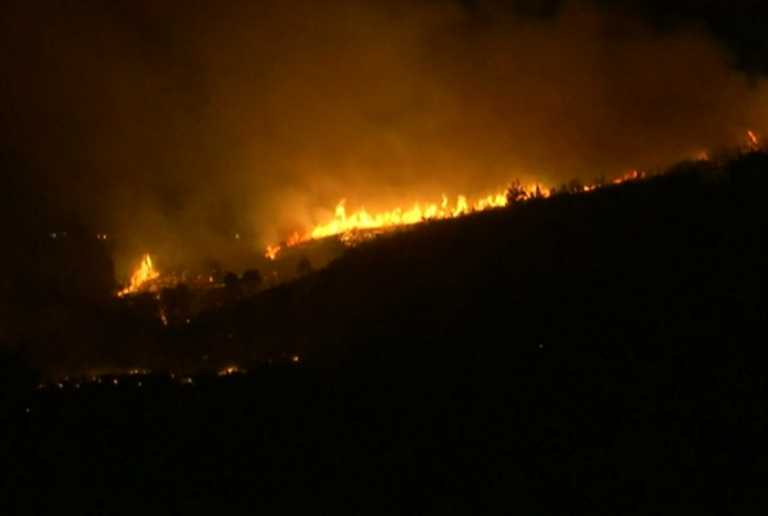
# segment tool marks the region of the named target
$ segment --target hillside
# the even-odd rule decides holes
[[[584,194],[564,194],[458,220],[431,223],[382,237],[353,249],[326,268],[296,282],[279,287],[202,319],[192,333],[227,336],[223,346],[213,339],[209,352],[256,358],[272,353],[298,352],[319,363],[358,360],[423,361],[436,364],[454,359],[463,364],[471,357],[497,362],[491,357],[547,354],[552,357],[589,353],[616,360],[637,359],[655,361],[730,344],[736,353],[740,339],[761,326],[765,312],[761,283],[764,273],[762,242],[768,211],[763,200],[768,170],[766,155],[751,154],[719,166],[706,163],[680,165],[665,175]]]
[[[721,164],[684,164],[661,176],[583,194],[564,194],[462,219],[434,223],[387,235],[351,250],[323,269],[163,332],[136,350],[115,334],[124,355],[192,369],[232,362],[249,367],[249,374],[220,377],[203,374],[181,381],[159,374],[104,379],[103,383],[53,385],[5,405],[6,496],[28,512],[161,513],[203,514],[250,511],[375,514],[576,513],[647,514],[670,502],[676,511],[706,503],[731,513],[764,499],[764,490],[750,481],[768,466],[768,457],[760,451],[766,430],[764,231],[767,221],[768,155],[749,154]]]

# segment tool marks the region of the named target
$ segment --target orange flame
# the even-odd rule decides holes
[[[632,170],[620,177],[613,180],[613,184],[621,184],[630,181],[635,181],[641,179],[645,177],[645,173],[637,170]]]
[[[747,130],[747,137],[749,145],[753,150],[757,150],[760,146],[760,142],[759,138],[755,132],[751,130]]]
[[[151,257],[149,254],[145,254],[132,274],[128,286],[118,292],[118,297],[122,297],[140,292],[142,288],[146,283],[156,279],[159,277],[159,273],[154,269]]]
[[[231,365],[219,370],[217,373],[218,376],[228,376],[232,375],[245,373],[245,371],[241,369],[236,365]]]
[[[266,247],[265,256],[273,261],[284,247],[291,247],[309,241],[339,235],[345,243],[353,243],[358,240],[350,236],[355,232],[374,230],[391,229],[432,220],[450,219],[476,212],[507,206],[509,202],[508,189],[476,200],[470,203],[465,195],[459,195],[452,206],[444,194],[440,203],[416,203],[409,209],[396,208],[391,210],[372,214],[363,207],[352,213],[347,213],[346,200],[342,199],[335,207],[335,214],[332,220],[318,225],[302,234],[296,232],[283,244],[271,244]],[[549,195],[549,190],[535,183],[526,187],[517,186],[516,200],[523,200],[536,197],[545,197]]]
[[[274,244],[274,245],[271,244],[267,246],[265,253],[265,257],[266,257],[271,260],[274,260],[278,254],[282,249],[282,246],[278,244]]]

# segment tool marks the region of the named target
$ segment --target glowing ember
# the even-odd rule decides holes
[[[747,130],[747,138],[749,145],[750,148],[754,150],[758,150],[760,147],[760,141],[756,133],[751,130]]]
[[[303,233],[294,233],[283,245],[273,244],[267,246],[265,256],[273,261],[284,247],[291,247],[309,241],[339,235],[344,243],[353,243],[360,240],[352,236],[356,231],[385,230],[432,220],[450,219],[476,212],[507,206],[510,202],[512,189],[505,190],[476,200],[470,203],[465,195],[459,195],[452,206],[444,194],[440,203],[416,203],[410,209],[396,208],[389,211],[374,213],[368,212],[364,207],[349,214],[346,207],[346,200],[342,199],[336,206],[334,218]],[[514,186],[514,200],[525,200],[536,197],[547,197],[550,191],[536,184],[525,187],[518,185]]]
[[[165,309],[161,306],[159,310],[159,316],[161,321],[163,325],[167,327],[169,323],[167,315]]]
[[[152,260],[149,254],[145,254],[141,261],[132,274],[128,286],[118,292],[118,297],[122,297],[140,292],[143,286],[147,283],[158,278],[160,274],[154,269]]]
[[[241,369],[237,366],[236,365],[232,365],[218,371],[217,374],[219,376],[229,376],[231,375],[244,373],[245,371]]]

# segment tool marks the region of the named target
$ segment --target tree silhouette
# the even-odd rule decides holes
[[[523,201],[527,199],[528,195],[524,188],[521,184],[519,180],[516,180],[512,182],[508,188],[507,193],[507,199],[510,205],[512,204]]]

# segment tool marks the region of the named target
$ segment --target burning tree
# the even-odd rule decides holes
[[[154,268],[151,256],[147,253],[142,258],[139,264],[133,272],[128,285],[117,293],[118,297],[123,297],[130,294],[134,294],[140,292],[146,285],[148,283],[159,278],[159,274]]]

